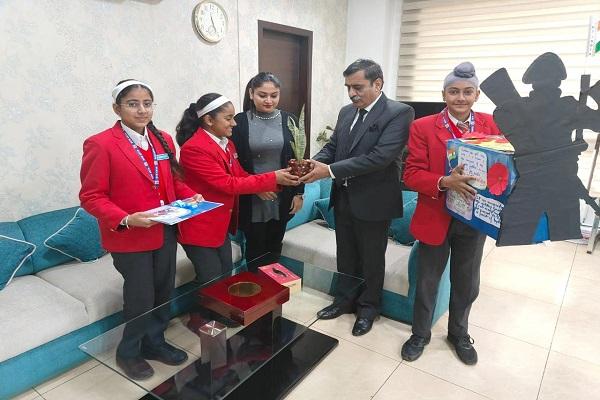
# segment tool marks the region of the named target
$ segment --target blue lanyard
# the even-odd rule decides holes
[[[147,170],[151,179],[154,184],[154,189],[159,189],[159,181],[158,162],[156,153],[149,139],[148,140],[149,146],[152,152],[154,163],[154,175],[152,172],[151,168],[139,149],[134,143],[127,133],[123,131],[123,132]]]
[[[447,116],[448,111],[446,107],[441,113],[443,123],[445,127],[449,132],[455,140],[457,138],[455,133],[453,131]],[[475,123],[474,118],[474,112],[472,111],[470,112],[469,123],[469,131],[470,133],[474,132]]]

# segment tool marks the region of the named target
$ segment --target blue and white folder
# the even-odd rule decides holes
[[[180,222],[217,208],[224,204],[220,203],[207,201],[196,202],[190,198],[182,200],[178,200],[166,205],[146,211],[145,212],[154,214],[154,216],[149,218],[154,221],[169,225],[173,225]]]

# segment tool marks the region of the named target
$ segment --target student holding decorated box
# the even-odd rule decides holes
[[[474,342],[468,333],[468,318],[471,306],[478,296],[480,277],[480,266],[485,239],[485,235],[449,215],[445,208],[446,190],[453,190],[470,202],[477,192],[468,183],[475,177],[463,175],[463,165],[456,167],[449,176],[445,175],[446,155],[446,140],[460,138],[474,132],[490,135],[501,134],[491,115],[472,111],[472,107],[479,96],[479,83],[473,64],[465,62],[455,67],[444,79],[442,97],[447,106],[441,113],[417,119],[411,124],[408,145],[409,152],[404,173],[404,181],[409,188],[418,192],[417,206],[410,225],[410,231],[419,242],[417,283],[412,330],[412,335],[402,348],[401,355],[404,360],[413,361],[420,357],[425,347],[430,342],[432,321],[439,283],[450,255],[450,272],[451,288],[447,339],[463,363],[471,365],[477,363],[477,354],[473,346]]]

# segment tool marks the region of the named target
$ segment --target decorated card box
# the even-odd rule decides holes
[[[447,175],[454,168],[460,164],[464,164],[464,174],[477,177],[469,183],[478,191],[472,202],[466,201],[454,191],[448,191],[446,198],[446,206],[449,213],[454,217],[493,238],[497,239],[501,224],[501,212],[517,180],[518,175],[514,163],[512,145],[502,136],[484,136],[471,139],[451,139],[447,141]],[[540,242],[548,238],[547,230],[540,226],[531,242]]]

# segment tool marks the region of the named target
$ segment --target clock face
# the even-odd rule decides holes
[[[193,20],[195,28],[199,35],[204,39],[210,42],[219,42],[224,36],[227,29],[227,17],[223,8],[215,2],[207,0],[200,3],[195,7],[193,14]]]

